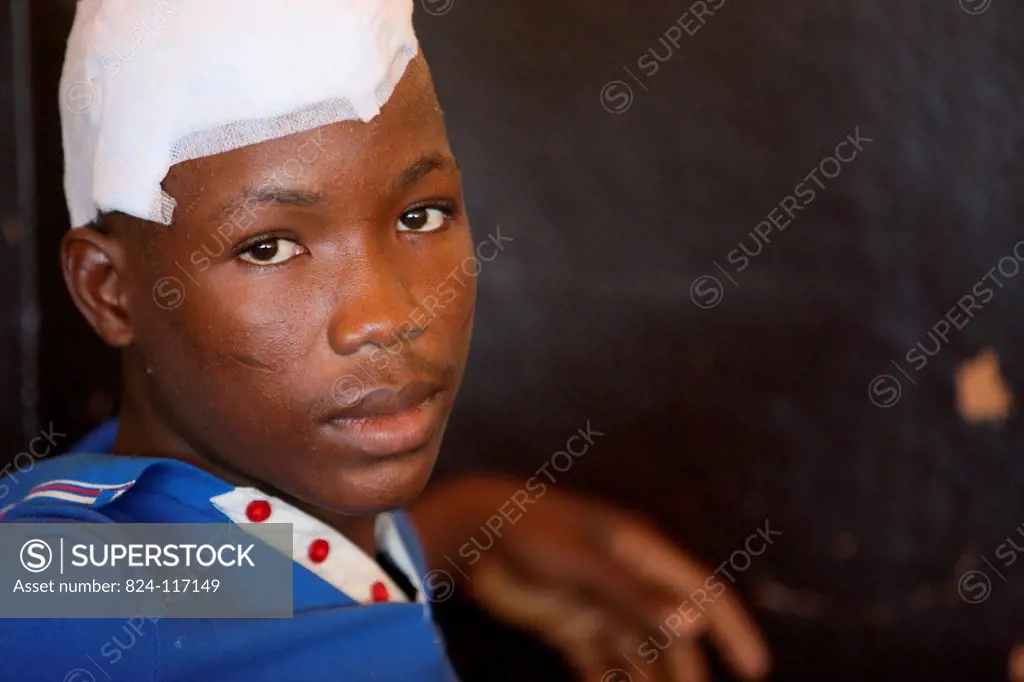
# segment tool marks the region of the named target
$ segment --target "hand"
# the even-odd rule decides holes
[[[708,633],[731,669],[745,680],[763,677],[769,668],[769,654],[757,627],[721,580],[679,551],[650,524],[591,498],[547,488],[544,494],[526,498],[519,484],[497,478],[471,477],[440,485],[411,509],[432,566],[442,566],[441,554],[457,555],[458,572],[468,576],[460,585],[474,600],[500,620],[530,631],[558,649],[585,682],[660,682],[703,682],[708,679],[697,638]]]

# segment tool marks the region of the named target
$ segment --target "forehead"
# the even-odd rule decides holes
[[[177,200],[176,219],[180,211],[191,215],[212,213],[240,195],[268,187],[293,187],[325,193],[364,191],[388,182],[425,156],[450,157],[450,150],[442,115],[425,62],[421,55],[413,60],[378,116],[369,122],[343,121],[211,156],[178,164],[172,167],[164,183],[164,190]]]

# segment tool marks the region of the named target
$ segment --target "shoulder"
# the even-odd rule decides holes
[[[158,621],[143,618],[97,619],[90,618],[68,619],[14,618],[0,620],[0,637],[6,643],[0,652],[0,665],[3,669],[2,680],[61,680],[77,682],[112,679],[106,668],[113,668],[114,679],[129,679],[135,682],[148,682],[161,678],[158,639],[155,635]]]
[[[95,454],[70,454],[33,462],[29,466],[6,470],[0,480],[0,521],[7,522],[47,519],[58,521],[132,521],[131,515],[124,512],[132,506],[124,504],[130,497],[146,492],[152,494],[166,487],[173,494],[173,480],[198,476],[198,471],[170,460]]]

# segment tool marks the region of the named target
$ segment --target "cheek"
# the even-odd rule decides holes
[[[410,321],[417,326],[436,325],[443,326],[454,342],[461,339],[460,330],[470,325],[475,305],[477,278],[487,265],[474,255],[472,239],[467,229],[455,234],[445,247],[426,257],[420,255],[417,267],[429,274],[419,279],[416,292],[417,306],[410,316]]]
[[[294,295],[295,289],[276,287],[271,279],[261,281],[224,281],[229,278],[206,277],[193,284],[179,307],[160,316],[157,325],[148,330],[149,339],[140,339],[141,345],[160,349],[161,357],[183,375],[208,374],[213,381],[230,375],[246,384],[262,382],[273,385],[281,377],[294,373],[313,352],[316,331],[321,328],[321,307],[313,297]]]
[[[316,362],[316,331],[322,329],[319,319],[319,302],[289,293],[279,286],[274,292],[269,279],[255,286],[250,281],[244,289],[201,280],[178,310],[164,315],[161,324],[148,330],[153,339],[139,343],[150,350],[147,361],[153,371],[149,378],[154,401],[188,428],[188,432],[226,457],[262,458],[285,447],[292,447],[308,438],[306,418],[309,405],[322,398],[324,379],[318,371],[326,363]]]

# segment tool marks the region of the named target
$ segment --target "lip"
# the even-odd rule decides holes
[[[441,391],[440,386],[422,381],[413,381],[400,388],[388,387],[378,387],[361,392],[354,404],[350,407],[334,411],[327,416],[326,423],[331,432],[346,444],[370,455],[377,456],[393,456],[407,453],[420,449],[430,441],[441,424],[443,416],[443,405],[438,395]]]

